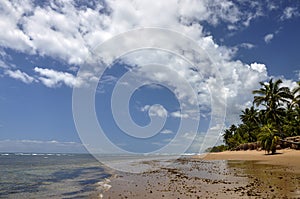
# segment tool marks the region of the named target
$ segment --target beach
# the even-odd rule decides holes
[[[170,198],[300,198],[300,151],[286,149],[277,151],[276,155],[266,155],[264,151],[229,151],[217,153],[211,153],[203,155],[185,156],[176,160],[156,161],[143,161],[143,164],[147,164],[157,169],[155,169],[141,173],[132,174],[134,173],[117,172],[115,177],[111,179],[110,185],[112,186],[108,191],[104,193],[104,198]]]
[[[264,164],[279,165],[287,167],[286,169],[290,171],[291,172],[300,173],[300,150],[284,149],[282,150],[277,150],[276,154],[274,155],[270,155],[266,154],[263,150],[259,151],[255,150],[239,151],[226,151],[218,153],[210,153],[203,156],[199,156],[195,158],[200,158],[206,160],[233,160],[254,161],[260,161],[257,163]]]

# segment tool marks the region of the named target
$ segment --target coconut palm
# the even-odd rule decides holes
[[[258,138],[262,145],[266,152],[267,151],[269,155],[270,150],[271,151],[273,155],[276,151],[276,146],[278,142],[280,139],[278,135],[277,134],[277,129],[274,128],[272,124],[267,124],[260,128],[260,132],[258,136]]]
[[[237,128],[235,125],[231,125],[231,127],[230,128],[225,130],[223,135],[224,141],[229,148],[233,148],[235,145],[232,141],[234,140],[233,136],[235,135],[235,132]]]
[[[286,109],[286,113],[284,119],[284,123],[282,127],[283,130],[287,136],[296,136],[300,134],[300,91],[300,82],[298,82],[298,85],[292,91],[293,95],[293,99],[287,104]]]
[[[291,99],[292,95],[288,87],[280,87],[281,82],[282,84],[282,79],[278,79],[274,83],[272,78],[268,83],[262,82],[259,84],[263,87],[258,90],[254,90],[252,94],[259,94],[256,96],[254,96],[254,104],[257,106],[262,105],[266,107],[268,109],[273,109],[281,106],[283,101],[284,102],[288,102],[288,99]]]
[[[300,80],[298,83],[297,81],[297,85],[292,91],[293,97],[292,101],[292,105],[300,107]]]
[[[255,109],[252,105],[251,108],[247,108],[243,111],[242,112],[241,116],[240,114],[240,119],[241,119],[243,123],[247,124],[247,123],[255,125],[258,125],[259,123],[258,111],[259,110]]]
[[[285,112],[284,104],[288,103],[293,97],[293,96],[288,87],[279,87],[282,82],[281,78],[275,81],[274,83],[272,78],[268,83],[260,82],[261,87],[262,86],[259,90],[255,90],[254,89],[253,94],[255,94],[253,103],[257,106],[257,107],[261,105],[265,107],[264,114],[265,119],[265,123],[269,123],[276,124],[277,129],[280,131],[280,127],[282,124],[282,122]]]
[[[260,82],[261,88],[253,91],[254,99],[253,104],[260,109],[257,109],[253,106],[244,110],[240,116],[242,123],[237,126],[233,125],[230,128],[226,129],[223,136],[225,143],[229,149],[235,149],[245,143],[260,141],[264,149],[269,153],[275,153],[277,143],[281,137],[300,135],[300,81],[298,84],[292,91],[287,87],[279,86],[282,84],[282,80],[277,80],[274,82],[271,78],[270,81],[265,83]]]
[[[299,127],[300,121],[300,110],[299,112],[300,106],[300,80],[297,84],[297,86],[293,88],[291,92],[292,96],[291,100],[288,102],[286,108],[285,113],[284,122],[282,126],[283,131],[284,131],[286,136],[295,136],[299,134],[300,132],[300,125]]]

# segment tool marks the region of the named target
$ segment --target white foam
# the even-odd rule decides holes
[[[106,178],[107,179],[105,179],[102,181],[96,183],[97,187],[97,190],[105,192],[106,191],[108,191],[112,186],[108,183],[112,182],[110,180]]]

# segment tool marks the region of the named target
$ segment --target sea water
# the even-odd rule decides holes
[[[46,154],[24,153],[0,153],[0,198],[88,198],[92,196],[100,196],[104,189],[110,186],[105,183],[112,174],[106,167],[89,154]]]

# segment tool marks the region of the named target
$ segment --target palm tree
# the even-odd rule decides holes
[[[228,146],[228,142],[229,138],[231,138],[233,136],[233,132],[228,129],[227,128],[224,132],[223,136],[224,140],[224,141]]]
[[[276,151],[276,146],[280,138],[279,137],[276,133],[277,133],[277,131],[273,126],[272,124],[267,124],[260,128],[260,133],[258,136],[259,141],[261,142],[263,147],[268,153],[268,155],[270,151],[271,151],[273,155]]]
[[[293,106],[298,105],[296,106],[300,107],[300,81],[296,83],[298,84],[294,89],[293,87],[292,94],[293,94],[292,105],[295,105]]]
[[[257,131],[261,125],[260,122],[259,113],[257,109],[256,110],[253,106],[249,108],[247,108],[245,109],[240,116],[240,120],[244,123],[239,126],[243,132],[244,131],[247,135],[247,137],[245,136],[243,137],[248,139],[245,140],[248,142],[253,142],[257,141]]]
[[[240,118],[244,124],[250,123],[248,124],[258,125],[259,123],[258,111],[259,110],[255,109],[252,105],[251,108],[246,108],[243,112],[242,110],[242,115],[240,115]]]
[[[265,119],[265,123],[271,123],[275,125],[276,125],[278,130],[281,131],[281,127],[284,114],[285,113],[284,104],[289,102],[289,101],[293,96],[288,87],[279,87],[283,80],[279,79],[274,82],[272,78],[268,83],[260,82],[261,87],[262,86],[259,90],[255,90],[254,89],[253,94],[257,94],[254,96],[254,100],[253,102],[257,107],[261,105],[265,107],[264,114]]]
[[[300,91],[300,82],[299,80],[296,87],[292,89],[292,93],[293,97],[292,100],[288,103],[284,120],[283,129],[287,136],[296,136],[300,134]]]
[[[254,128],[250,125],[252,124],[240,124],[237,129],[236,134],[238,134],[240,136],[240,140],[239,144],[244,143],[252,142],[256,142],[257,140],[257,129],[256,129],[257,127]]]
[[[266,111],[267,110],[260,110],[258,113],[258,117],[260,124],[260,125],[264,125],[267,124],[267,118],[265,117],[266,113],[265,115]]]
[[[235,125],[231,125],[230,128],[225,130],[223,136],[225,144],[230,148],[230,149],[234,147],[235,144],[232,143],[232,139],[234,135],[237,128]]]

